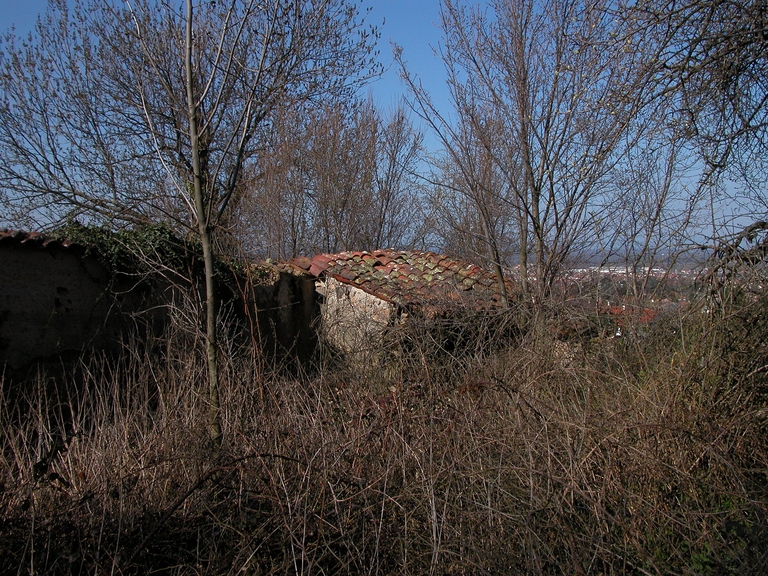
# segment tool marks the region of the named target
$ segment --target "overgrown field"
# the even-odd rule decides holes
[[[460,326],[409,326],[391,338],[392,344],[351,365],[337,359],[298,376],[257,361],[248,347],[223,350],[222,399],[225,442],[219,451],[210,447],[206,427],[206,371],[201,340],[182,330],[171,331],[161,346],[129,345],[118,362],[88,357],[58,385],[44,374],[22,389],[5,383],[0,411],[0,571],[4,574],[693,574],[765,574],[768,566],[768,310],[765,300],[752,300],[730,309],[669,314],[648,328],[625,331],[624,338],[607,338],[594,330],[563,343],[556,338],[560,322],[550,317],[527,320],[488,338],[455,336]],[[510,320],[500,317],[488,320],[487,330]]]

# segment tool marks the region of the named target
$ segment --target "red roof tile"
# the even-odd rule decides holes
[[[84,248],[83,246],[70,240],[54,238],[39,232],[27,232],[19,230],[0,229],[0,244],[5,245],[16,245],[35,246],[45,248],[53,247],[74,248]]]
[[[618,326],[625,326],[629,323],[634,323],[642,325],[649,324],[655,319],[658,314],[658,310],[651,308],[647,308],[631,305],[625,305],[621,306],[604,306],[601,311],[611,316]]]
[[[300,271],[318,277],[332,277],[343,283],[355,286],[381,299],[409,308],[420,308],[434,312],[447,310],[458,306],[479,309],[499,308],[500,304],[499,286],[495,275],[475,265],[430,252],[377,250],[369,252],[345,252],[337,254],[323,254],[310,258],[303,257],[292,260],[289,264]],[[508,295],[514,291],[514,285],[510,280],[506,281]]]

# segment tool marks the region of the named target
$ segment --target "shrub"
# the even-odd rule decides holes
[[[724,317],[696,312],[668,316],[646,334],[631,334],[622,339],[586,337],[566,343],[572,356],[563,358],[557,329],[543,316],[501,338],[462,338],[459,346],[445,344],[459,334],[477,334],[478,326],[455,324],[435,333],[417,325],[385,350],[395,368],[374,375],[327,367],[311,375],[292,377],[252,365],[249,354],[234,347],[223,356],[222,401],[225,441],[219,452],[211,449],[205,429],[205,366],[190,333],[168,333],[163,350],[133,344],[117,364],[86,357],[64,386],[51,386],[43,374],[27,391],[25,404],[4,395],[0,416],[2,454],[0,468],[0,572],[226,574],[230,573],[503,574],[762,574],[768,566],[768,518],[765,373],[764,301],[753,301]]]

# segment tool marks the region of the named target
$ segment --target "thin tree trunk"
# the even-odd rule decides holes
[[[530,297],[530,289],[528,279],[528,219],[526,209],[521,205],[522,201],[517,191],[515,189],[515,205],[517,220],[519,240],[520,244],[519,253],[520,279],[521,283],[521,289],[524,300],[527,302]]]
[[[222,440],[222,431],[220,413],[217,354],[216,308],[214,277],[213,252],[208,214],[205,203],[201,170],[197,114],[197,105],[194,94],[192,63],[192,29],[193,11],[192,0],[187,0],[186,45],[186,56],[185,60],[188,115],[193,169],[193,190],[196,215],[202,246],[205,270],[206,304],[205,310],[206,320],[206,342],[209,379],[209,433],[214,445],[219,446]]]
[[[487,220],[484,208],[485,204],[481,202],[477,202],[480,209],[480,217],[481,223],[492,262],[494,270],[499,287],[502,305],[505,309],[509,307],[509,298],[504,276],[503,270],[500,263],[500,257],[497,244],[491,226]],[[478,191],[475,191],[476,199],[478,196]]]

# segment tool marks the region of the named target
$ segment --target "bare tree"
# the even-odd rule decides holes
[[[746,2],[682,0],[668,2],[644,1],[618,6],[617,14],[626,24],[624,42],[647,45],[649,77],[642,96],[645,109],[665,108],[667,118],[678,125],[678,147],[686,158],[688,175],[697,179],[688,186],[690,196],[707,199],[709,210],[709,225],[692,227],[699,235],[690,243],[707,245],[715,255],[722,256],[730,253],[721,247],[751,237],[765,219],[768,202],[764,187],[768,181],[768,31],[768,14],[765,3],[759,0]],[[709,262],[710,269],[719,269],[719,263]],[[693,154],[696,162],[689,162]]]
[[[442,221],[449,225],[443,228],[442,235],[446,243],[444,250],[472,260],[478,260],[491,265],[501,288],[501,296],[504,307],[509,305],[503,268],[510,261],[502,245],[511,242],[507,232],[512,215],[510,209],[515,203],[510,201],[510,189],[492,154],[493,144],[489,141],[498,135],[497,131],[489,126],[494,121],[486,117],[482,122],[483,131],[478,129],[479,123],[470,121],[470,115],[463,106],[455,127],[447,127],[446,123],[440,131],[445,148],[444,159],[436,164],[431,180],[435,184],[433,200],[437,207]]]
[[[441,52],[456,113],[472,130],[459,129],[446,117],[440,115],[417,80],[403,70],[412,91],[414,109],[436,129],[448,151],[465,148],[468,135],[487,149],[511,194],[496,192],[496,196],[506,198],[518,220],[519,262],[524,289],[529,273],[537,278],[532,290],[546,296],[565,261],[575,253],[590,246],[595,212],[602,203],[607,177],[627,147],[632,145],[628,129],[638,107],[637,90],[644,77],[642,50],[615,41],[621,31],[621,23],[609,14],[609,2],[587,3],[577,0],[516,0],[491,2],[489,8],[464,8],[452,0],[444,0],[441,16],[445,39]]]
[[[315,233],[313,251],[331,253],[357,248],[356,244],[365,233],[366,219],[372,212],[373,188],[376,153],[376,119],[374,110],[369,106],[358,106],[351,110],[333,106],[323,110],[314,118],[308,134],[310,145],[305,152],[305,166],[307,173],[305,193],[310,197],[311,208],[308,212],[311,227]]]
[[[258,156],[261,130],[277,106],[331,94],[344,95],[376,70],[372,53],[377,31],[366,27],[355,4],[346,0],[232,0],[195,5],[189,0],[181,11],[170,2],[81,0],[70,7],[66,0],[52,0],[34,35],[26,41],[7,35],[0,56],[0,186],[7,190],[11,219],[22,217],[45,224],[83,213],[93,220],[142,222],[161,219],[195,232],[200,238],[206,269],[206,334],[211,392],[210,436],[218,443],[221,437],[218,406],[216,312],[213,273],[213,234],[240,188],[245,168]]]
[[[401,103],[388,115],[381,119],[381,127],[378,133],[376,174],[374,187],[376,202],[375,210],[377,217],[372,222],[372,229],[369,233],[368,245],[379,247],[409,247],[414,245],[421,231],[420,212],[419,181],[417,174],[422,156],[423,135],[413,125]]]
[[[243,183],[243,191],[232,211],[230,224],[235,236],[239,238],[244,251],[252,257],[262,258],[285,259],[294,257],[301,253],[310,232],[306,215],[310,206],[305,191],[306,171],[304,167],[304,134],[309,112],[302,106],[279,107],[273,117],[264,140],[265,145],[256,163],[250,167]]]
[[[768,10],[761,0],[743,2],[684,0],[666,2],[644,0],[618,6],[617,14],[626,24],[626,42],[636,45],[640,42],[653,48],[653,57],[648,60],[649,78],[643,97],[645,105],[654,107],[661,103],[669,110],[668,116],[687,129],[679,137],[698,154],[699,164],[690,170],[698,173],[698,195],[711,194],[711,236],[739,234],[733,228],[743,227],[745,218],[763,221],[768,203],[765,192],[768,174]],[[729,204],[727,211],[722,209],[723,204]]]
[[[654,50],[652,82],[647,86],[648,100],[672,100],[690,127],[690,137],[698,144],[711,171],[723,168],[736,155],[745,154],[751,158],[766,151],[768,122],[768,10],[761,0],[738,2],[727,0],[704,2],[700,0],[675,0],[671,2],[643,1],[622,7],[619,13],[627,22],[627,40],[653,45]]]
[[[419,217],[419,199],[415,176],[421,148],[421,138],[401,107],[385,118],[369,100],[346,102],[336,102],[305,110],[284,109],[276,119],[268,152],[263,154],[238,208],[243,234],[251,238],[248,250],[263,257],[288,258],[301,254],[387,247],[403,247],[413,245]]]
[[[693,242],[691,235],[701,229],[703,206],[697,190],[696,179],[691,177],[690,170],[694,161],[684,139],[678,137],[676,129],[661,131],[635,145],[612,175],[610,182],[611,192],[606,197],[606,205],[595,221],[595,237],[602,250],[602,263],[613,266],[623,266],[628,283],[626,293],[637,299],[645,298],[653,292],[652,282],[661,275],[666,275],[690,249]]]

